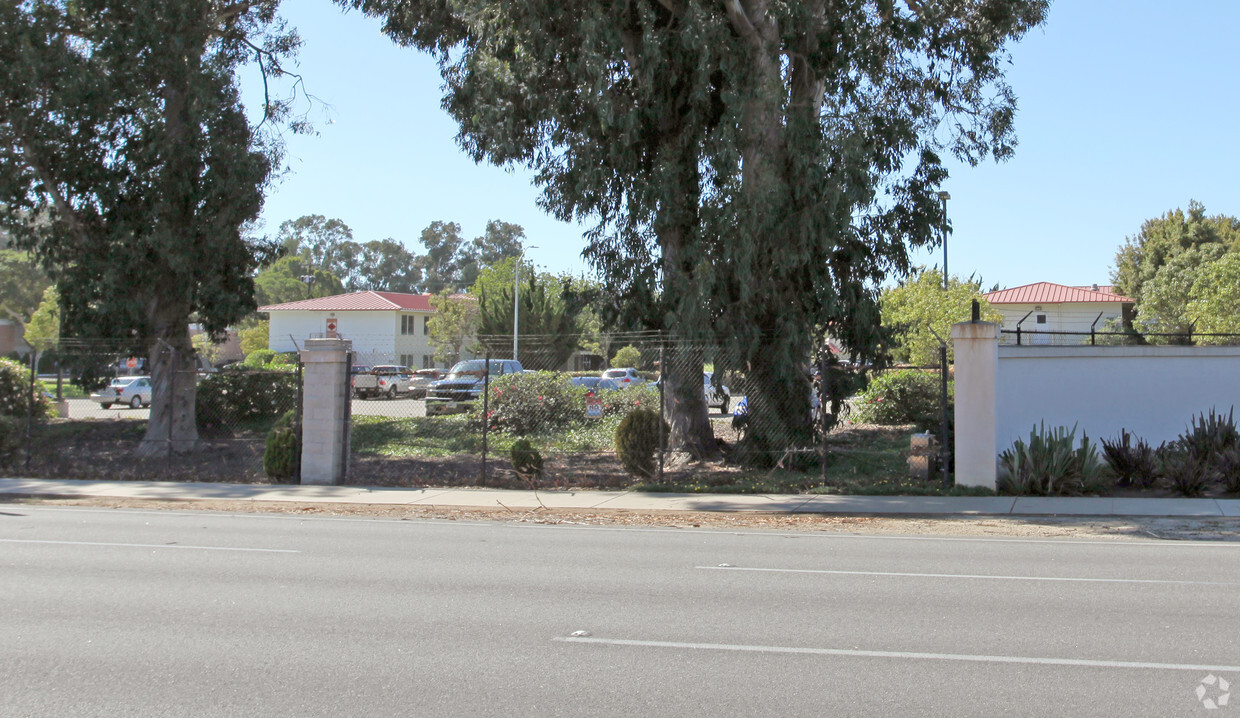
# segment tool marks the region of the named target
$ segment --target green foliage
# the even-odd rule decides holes
[[[639,480],[652,478],[656,473],[657,468],[656,455],[660,442],[660,432],[667,432],[668,427],[656,412],[646,408],[637,408],[627,414],[617,427],[615,437],[616,452],[626,472]]]
[[[24,418],[31,413],[31,398],[30,367],[10,359],[0,359],[0,416],[7,416]],[[34,387],[33,419],[40,421],[48,418],[51,413],[50,404],[46,397],[47,388],[42,381],[36,380]]]
[[[444,107],[460,124],[460,142],[475,159],[530,166],[544,191],[542,205],[560,219],[594,222],[584,256],[599,270],[609,291],[604,322],[636,322],[655,328],[671,326],[718,345],[728,366],[751,367],[753,427],[746,437],[759,456],[810,438],[804,415],[775,394],[796,381],[818,328],[829,326],[851,355],[868,362],[878,354],[881,337],[875,287],[891,268],[907,268],[909,248],[931,244],[948,225],[937,192],[947,173],[940,152],[973,164],[990,155],[1004,160],[1014,152],[1015,97],[1003,79],[1010,44],[1045,19],[1046,0],[893,4],[849,0],[824,11],[822,3],[585,3],[564,14],[562,3],[538,0],[517,5],[489,0],[461,0],[424,12],[376,0],[338,0],[382,19],[393,39],[436,54],[445,77]],[[695,451],[712,444],[701,401],[676,403],[678,440]],[[683,372],[690,362],[668,362]]]
[[[1198,270],[1192,284],[1183,310],[1185,318],[1189,321],[1196,334],[1240,334],[1240,312],[1235,311],[1240,304],[1240,247],[1221,256],[1216,260],[1203,264]],[[1201,336],[1194,339],[1201,344],[1233,344],[1237,342],[1236,337],[1221,337]]]
[[[281,258],[258,274],[255,279],[255,290],[258,306],[264,306],[334,295],[344,293],[344,285],[341,278],[324,269],[314,266],[306,256],[300,254]],[[309,282],[305,281],[302,277],[309,277]]]
[[[29,252],[11,249],[0,249],[0,314],[24,322],[28,321],[46,295],[45,290],[51,286],[51,280]]]
[[[1102,440],[1103,451],[1106,462],[1116,476],[1118,484],[1124,486],[1137,486],[1144,489],[1150,488],[1157,479],[1159,468],[1157,451],[1146,443],[1144,439],[1138,439],[1135,446],[1131,444],[1132,434],[1122,429],[1120,437],[1112,441]]]
[[[1211,479],[1209,461],[1204,457],[1195,454],[1179,442],[1172,442],[1159,448],[1159,469],[1161,474],[1172,489],[1186,497],[1195,497],[1203,494]]]
[[[941,397],[941,381],[938,374],[917,370],[899,370],[883,373],[874,379],[866,390],[859,394],[852,418],[855,423],[887,425],[914,424],[923,429],[937,430],[941,421],[940,401]],[[949,421],[952,414],[953,382],[948,381],[948,410]]]
[[[939,342],[934,333],[947,342],[949,363],[953,357],[950,336],[951,324],[970,320],[972,300],[979,300],[982,321],[1001,322],[1002,316],[984,299],[980,280],[951,277],[944,291],[942,272],[921,268],[897,286],[883,290],[880,301],[883,324],[892,329],[896,344],[892,349],[892,356],[896,361],[926,366],[939,364]]]
[[[1127,238],[1116,254],[1115,268],[1111,278],[1118,293],[1136,300],[1139,309],[1147,301],[1146,284],[1155,278],[1172,259],[1183,253],[1190,253],[1205,248],[1212,248],[1213,254],[1204,256],[1198,252],[1196,259],[1188,264],[1199,264],[1201,259],[1217,259],[1222,252],[1240,251],[1240,219],[1224,215],[1206,216],[1204,205],[1191,200],[1187,212],[1176,209],[1144,222],[1138,234]]]
[[[558,372],[525,372],[491,377],[487,419],[491,427],[519,437],[547,428],[567,426],[584,421],[584,388],[571,385],[567,376]],[[481,401],[474,403],[474,420],[481,426],[483,406]]]
[[[268,367],[275,359],[278,354],[273,350],[263,348],[248,353],[242,363],[246,367],[253,369],[260,369]]]
[[[206,376],[198,383],[198,423],[200,427],[227,427],[231,428],[279,416],[295,404],[298,389],[296,373],[286,371],[255,371],[244,367],[230,368]]]
[[[476,341],[479,323],[479,311],[478,302],[475,297],[450,293],[447,289],[431,297],[430,303],[435,312],[429,321],[429,342],[435,349],[435,358],[450,365],[460,360],[464,352],[478,349]]]
[[[269,320],[255,321],[252,326],[244,326],[238,331],[241,352],[247,357],[252,353],[259,350],[265,350],[269,348]]]
[[[40,352],[55,348],[58,344],[60,336],[60,319],[59,294],[54,284],[46,288],[43,294],[42,300],[31,316],[25,328],[24,338],[30,346]]]
[[[1029,442],[1018,439],[1011,448],[1000,453],[1000,462],[1006,473],[998,482],[999,493],[1010,495],[1076,495],[1101,492],[1104,488],[1100,473],[1101,466],[1096,449],[1083,432],[1078,446],[1075,441],[1077,427],[1055,427],[1048,430],[1044,424],[1031,430]]]
[[[25,443],[25,433],[26,423],[24,419],[14,416],[0,415],[0,467],[8,467],[12,466]]]
[[[564,296],[564,280],[547,273],[535,274],[532,266],[525,262],[520,270],[519,313],[520,354],[518,358],[526,369],[559,370],[577,348],[583,328],[584,308],[567,302]],[[514,274],[516,270],[516,259],[512,258],[482,271],[471,292],[479,301],[479,335],[493,337],[495,351],[510,349],[514,315]]]
[[[299,429],[296,424],[296,411],[288,411],[279,418],[272,427],[267,436],[263,461],[264,473],[274,481],[288,482],[296,479],[299,475],[301,448]]]
[[[641,351],[636,347],[630,345],[620,348],[611,359],[611,366],[620,368],[631,367],[641,367],[642,356]]]
[[[533,446],[528,439],[523,439],[516,440],[511,446],[510,455],[514,471],[522,480],[529,482],[541,481],[543,474],[543,457]]]

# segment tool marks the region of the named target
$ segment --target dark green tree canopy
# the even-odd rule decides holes
[[[545,207],[559,218],[593,222],[586,254],[618,301],[653,315],[651,324],[717,344],[728,362],[745,368],[754,380],[750,411],[767,416],[746,439],[760,454],[807,438],[806,415],[764,392],[794,383],[821,330],[828,325],[855,357],[872,358],[880,349],[877,285],[887,274],[908,272],[908,248],[933,243],[946,224],[936,193],[947,176],[939,155],[948,152],[969,162],[1012,155],[1015,97],[1002,79],[1008,44],[1044,20],[1047,0],[944,0],[932,3],[886,0],[735,0],[719,3],[685,0],[561,3],[544,0],[518,4],[481,0],[338,0],[385,19],[385,33],[438,56],[447,88],[444,105],[460,124],[459,142],[478,159],[535,168]],[[674,398],[673,438],[696,452],[709,431],[695,360],[671,360],[688,374],[668,377]]]
[[[1127,238],[1116,254],[1115,265],[1111,278],[1117,292],[1140,303],[1144,297],[1146,285],[1177,255],[1210,246],[1219,248],[1206,253],[1240,251],[1240,218],[1222,215],[1207,216],[1205,206],[1195,201],[1190,201],[1188,211],[1180,209],[1171,210],[1159,217],[1145,221],[1136,235]]]
[[[277,0],[33,0],[0,5],[0,175],[0,223],[21,247],[32,249],[54,276],[61,290],[61,332],[68,337],[111,338],[118,346],[151,356],[154,397],[144,451],[196,447],[194,384],[170,381],[175,372],[192,370],[194,357],[187,330],[191,315],[214,335],[254,310],[254,272],[277,248],[251,239],[245,231],[262,207],[264,186],[279,155],[278,136],[255,133],[240,103],[234,73],[251,60],[268,78],[282,73],[281,64],[300,42],[276,16]],[[268,97],[263,124],[273,128],[287,119],[288,105]]]

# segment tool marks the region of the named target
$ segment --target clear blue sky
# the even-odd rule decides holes
[[[1048,22],[1016,45],[1007,77],[1019,99],[1017,157],[1006,163],[951,167],[949,212],[955,229],[948,242],[950,271],[1008,287],[1041,281],[1071,284],[1107,283],[1117,247],[1146,220],[1196,199],[1212,214],[1240,215],[1240,45],[1234,38],[1240,23],[1240,1],[1062,0],[1052,5]],[[270,191],[264,213],[265,231],[273,233],[281,221],[316,213],[344,220],[360,241],[392,237],[420,254],[419,232],[434,220],[459,221],[467,238],[479,235],[490,218],[518,223],[526,229],[534,263],[550,271],[584,272],[582,228],[557,222],[538,210],[530,175],[472,163],[455,145],[456,126],[440,108],[439,72],[427,56],[391,45],[375,23],[356,13],[344,14],[326,0],[288,0],[282,12],[304,38],[298,69],[316,102],[309,113],[320,135],[290,138],[287,175]],[[941,249],[916,259],[938,266]]]

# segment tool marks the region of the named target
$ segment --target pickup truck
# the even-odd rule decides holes
[[[426,412],[428,416],[465,412],[481,395],[488,373],[493,378],[500,375],[524,372],[522,365],[517,360],[488,360],[478,359],[462,361],[454,365],[444,379],[431,383],[427,390],[426,405]]]
[[[354,373],[352,377],[352,392],[355,397],[361,398],[385,396],[390,399],[409,392],[413,371],[407,367],[396,365],[377,365],[366,371]]]

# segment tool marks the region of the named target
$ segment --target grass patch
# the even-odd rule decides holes
[[[353,450],[358,453],[392,457],[427,456],[440,457],[466,453],[481,453],[483,444],[481,428],[469,423],[466,414],[440,417],[393,418],[378,416],[354,416],[351,440]],[[615,427],[622,417],[612,416],[567,429],[541,431],[522,437],[495,430],[488,433],[488,452],[495,454],[507,454],[516,440],[526,437],[539,452],[593,453],[613,451]]]

